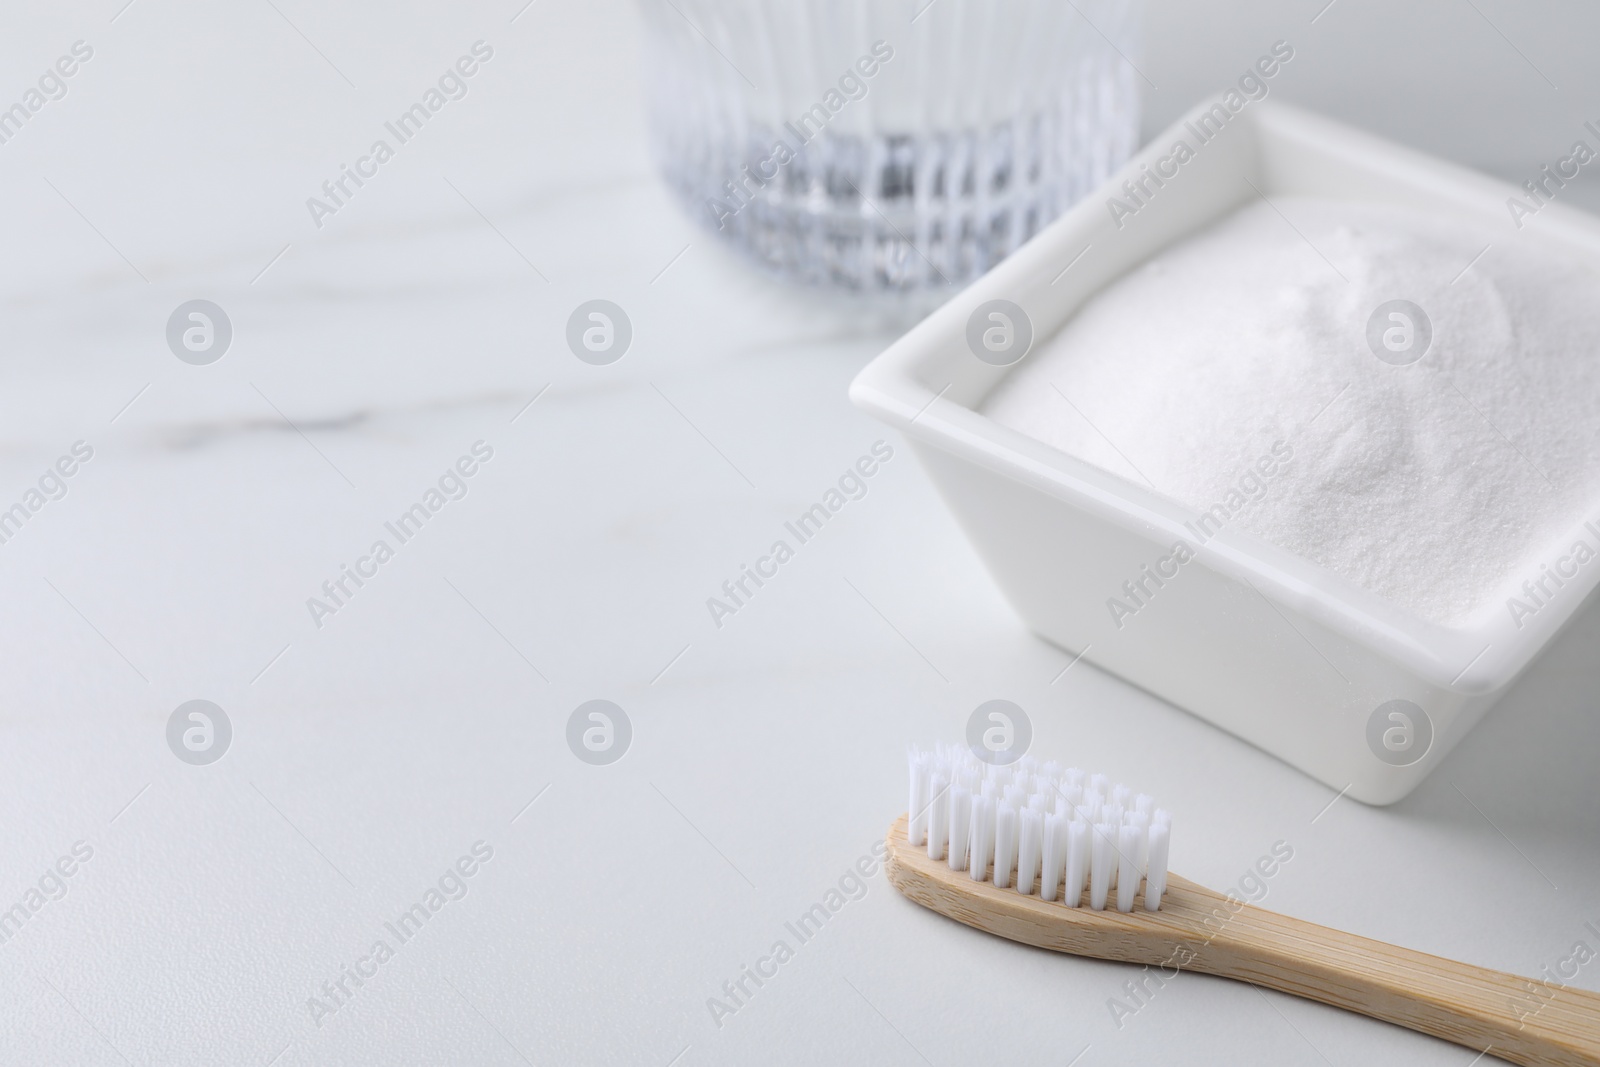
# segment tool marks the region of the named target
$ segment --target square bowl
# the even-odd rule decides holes
[[[1454,215],[1517,236],[1506,202],[1523,190],[1285,105],[1260,100],[1232,113],[1208,100],[1155,139],[1108,182],[990,272],[907,333],[862,370],[850,388],[851,401],[904,434],[1015,611],[1043,638],[1254,744],[1332,787],[1368,803],[1390,804],[1413,790],[1569,622],[1600,581],[1600,566],[1582,567],[1532,616],[1508,611],[1491,595],[1481,609],[1449,625],[1427,620],[1325,568],[1231,526],[1223,526],[1138,614],[1137,626],[1117,627],[1106,605],[1121,583],[1193,537],[1186,526],[1202,517],[1192,508],[999,424],[978,410],[1011,368],[977,358],[967,338],[981,306],[1000,299],[1015,305],[1031,328],[1034,346],[1057,331],[1089,297],[1143,261],[1258,196],[1305,195],[1383,203]],[[1546,204],[1527,226],[1600,264],[1600,220],[1558,204]],[[1178,139],[1193,147],[1207,133],[1196,152],[1132,214],[1110,211],[1107,199],[1167,158]],[[1565,547],[1579,541],[1600,553],[1600,506],[1570,518]],[[1507,578],[1500,598],[1514,595],[1527,574]]]

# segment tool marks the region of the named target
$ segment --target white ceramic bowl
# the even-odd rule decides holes
[[[1162,157],[1212,101],[1157,137],[1108,183],[874,359],[850,387],[853,402],[904,433],[1014,608],[1035,631],[1057,645],[1251,742],[1331,786],[1368,803],[1392,803],[1417,785],[1566,625],[1600,580],[1600,566],[1583,566],[1540,611],[1516,624],[1508,610],[1483,611],[1452,627],[1427,621],[1319,566],[1227,526],[1139,614],[1137,626],[1115,628],[1105,604],[1110,591],[1170,550],[1197,514],[1173,501],[996,423],[978,412],[984,399],[1009,370],[977,359],[965,341],[969,318],[980,304],[1002,298],[1021,306],[1032,323],[1036,346],[1061,326],[1090,295],[1150,256],[1257,195],[1302,194],[1383,202],[1458,213],[1517,236],[1505,202],[1520,189],[1268,100],[1247,105],[1119,230],[1105,199]],[[1554,203],[1526,224],[1600,261],[1600,221]],[[1571,537],[1600,550],[1599,500],[1587,515],[1572,516]],[[1508,581],[1502,601],[1524,576]]]

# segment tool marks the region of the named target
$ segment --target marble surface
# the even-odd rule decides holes
[[[782,938],[788,922],[840,885],[903,806],[902,746],[957,735],[977,702],[1005,696],[1031,711],[1037,748],[1158,791],[1179,815],[1173,869],[1226,889],[1279,840],[1294,849],[1263,903],[1329,925],[1524,974],[1555,966],[1600,923],[1596,613],[1580,620],[1421,790],[1391,809],[1366,808],[1141,692],[1033,638],[1010,614],[907,450],[844,400],[849,379],[896,331],[880,316],[758,277],[684,220],[652,175],[638,107],[636,13],[625,3],[340,5],[117,0],[14,10],[0,18],[0,97],[9,102],[80,39],[94,55],[0,152],[7,239],[0,246],[0,509],[20,500],[80,440],[94,455],[0,549],[0,908],[22,901],[33,914],[0,944],[0,1059],[16,1064],[807,1063],[1467,1063],[1463,1049],[1300,1001],[1191,975],[1116,1018],[1130,969],[1021,949],[922,912],[875,876],[731,1015],[707,1005]],[[1148,132],[1284,36],[1303,56],[1277,92],[1511,178],[1559,156],[1595,110],[1600,81],[1581,53],[1596,27],[1570,5],[1424,4],[1402,16],[1373,1],[1153,10],[1141,67],[1151,79]],[[441,114],[319,229],[304,202],[479,39],[494,53]],[[706,603],[879,439],[895,450],[868,488],[720,628]],[[306,606],[479,441],[493,452],[451,500],[329,616]],[[594,297],[624,306],[636,335],[620,363],[587,366],[565,348],[566,317]],[[168,351],[164,327],[174,307],[199,297],[225,308],[235,337],[220,362],[192,367]],[[567,748],[568,715],[597,697],[625,708],[634,738],[620,762],[590,767]],[[191,767],[167,747],[168,717],[193,698],[223,707],[234,733],[223,759]],[[388,928],[439,886],[438,910],[404,941]],[[1571,981],[1600,989],[1593,962]]]

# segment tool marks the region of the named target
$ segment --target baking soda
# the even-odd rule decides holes
[[[1600,272],[1563,246],[1387,205],[1304,197],[1275,197],[1271,205],[1258,200],[1157,256],[1097,294],[1007,377],[983,405],[984,414],[1020,431],[1314,562],[1434,622],[1448,623],[1493,607],[1574,549],[1571,532],[1600,496]],[[1249,475],[1274,450],[1293,454],[1269,478]]]

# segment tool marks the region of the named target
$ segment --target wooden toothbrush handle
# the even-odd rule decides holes
[[[1321,1002],[1423,1032],[1518,1064],[1563,1067],[1600,1067],[1600,994],[1465,964],[1323,927],[1248,905],[1177,876],[1171,876],[1157,912],[1146,912],[1140,902],[1131,913],[1066,906],[973,879],[907,842],[905,815],[890,826],[885,871],[891,883],[913,901],[967,925],[1016,941],[1056,951],[1148,966],[1136,983],[1151,992],[1184,970],[1211,973]]]
[[[1563,1067],[1600,1067],[1600,994],[1466,964],[1342,932],[1232,901],[1206,888],[1175,878],[1163,905],[1201,905],[1212,913],[1200,942],[1189,945],[1195,956],[1181,967],[1229,977],[1353,1011],[1436,1036],[1518,1064]]]

